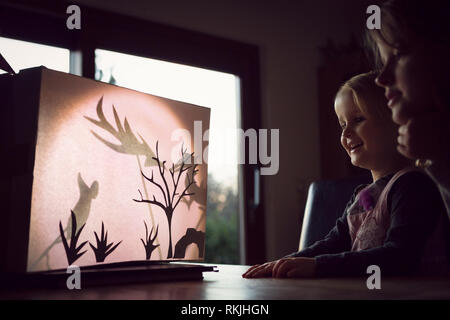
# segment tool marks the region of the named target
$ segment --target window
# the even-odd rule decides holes
[[[163,82],[161,76],[149,77],[147,85],[153,84],[151,93],[212,108],[212,122],[221,105],[227,105],[226,110],[236,112],[231,116],[240,119],[239,123],[229,119],[222,123],[228,128],[261,129],[260,93],[259,50],[256,46],[192,31],[182,29],[96,9],[81,5],[82,19],[81,30],[68,30],[66,26],[66,10],[70,3],[63,1],[40,0],[38,5],[32,1],[26,1],[20,6],[13,0],[7,0],[0,3],[0,28],[2,37],[40,44],[52,48],[53,52],[64,52],[64,66],[54,66],[56,53],[32,53],[27,49],[21,49],[22,53],[39,58],[35,63],[24,65],[19,64],[19,54],[14,53],[14,58],[9,57],[5,49],[5,44],[0,43],[0,49],[15,70],[34,65],[44,65],[50,68],[66,72],[70,71],[88,78],[95,78],[125,86],[132,86],[137,90],[149,92],[146,88],[134,86],[129,76],[122,75],[119,65],[108,65],[106,51],[125,53],[135,58],[145,57],[146,64],[154,60],[167,61],[179,64],[190,70],[202,70],[201,78],[208,79],[209,75],[220,75],[222,89],[227,92],[227,103],[221,104],[209,99],[203,100],[210,89],[202,90],[202,99],[192,97],[194,83],[185,80],[184,84],[175,91],[176,96],[168,96],[167,90],[159,85],[169,82],[174,85],[178,77],[167,77]],[[224,238],[239,242],[239,263],[254,264],[265,261],[265,224],[264,202],[258,202],[257,190],[263,190],[262,181],[257,178],[259,164],[234,166],[234,174],[225,165],[217,166],[222,170],[214,169],[214,161],[209,161],[210,168],[218,182],[217,186],[226,186],[233,195],[238,194],[238,210],[241,214],[238,233],[224,234]],[[230,148],[216,148],[217,158],[222,151],[233,152]],[[210,139],[210,148],[213,149],[214,140],[221,141],[219,136],[215,139]],[[206,81],[197,87],[207,88],[210,83]],[[235,187],[223,182],[233,180]],[[212,128],[220,125],[211,123]],[[226,116],[217,116],[222,120]],[[223,197],[218,197],[219,203]],[[212,182],[208,187],[213,188]]]
[[[238,123],[239,103],[240,99],[239,88],[239,78],[231,74],[141,57],[106,50],[96,49],[96,80],[102,81],[167,98],[211,108],[211,118],[209,136],[208,159],[208,187],[205,261],[213,263],[239,263],[238,235],[239,222],[238,175],[237,156],[238,152],[236,130]]]
[[[70,50],[51,46],[0,37],[0,52],[16,73],[25,68],[37,67],[42,65],[50,69],[68,73],[70,68]],[[2,70],[0,73],[4,73]]]

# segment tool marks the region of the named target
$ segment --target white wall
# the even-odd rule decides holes
[[[318,128],[317,69],[320,63],[319,46],[324,46],[329,38],[338,43],[347,43],[351,33],[359,34],[365,24],[367,6],[373,2],[366,0],[321,0],[281,1],[229,0],[225,1],[197,0],[126,0],[76,0],[81,5],[86,5],[200,32],[257,45],[260,49],[261,57],[261,77],[263,128],[280,128],[280,169],[278,175],[265,177],[265,187],[263,199],[266,203],[267,259],[274,259],[296,250],[298,245],[301,221],[308,183],[320,177],[320,162]]]

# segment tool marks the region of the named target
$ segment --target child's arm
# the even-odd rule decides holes
[[[433,231],[439,216],[445,214],[445,209],[436,186],[426,174],[411,172],[398,179],[395,183],[388,197],[388,204],[391,215],[391,223],[383,246],[357,252],[349,251],[338,254],[328,254],[316,256],[316,275],[323,276],[365,275],[368,266],[376,264],[380,267],[382,274],[407,274],[416,270],[420,262],[426,242]]]
[[[347,219],[347,212],[348,208],[352,205],[355,200],[356,196],[360,189],[359,186],[355,191],[347,205],[342,216],[337,220],[335,226],[328,234],[325,238],[316,242],[310,246],[298,252],[292,253],[284,258],[295,257],[314,257],[318,255],[327,254],[339,253],[345,251],[350,250],[351,246],[351,239],[349,233],[349,229]]]
[[[316,242],[310,246],[298,252],[293,253],[285,257],[314,257],[318,255],[325,254],[330,254],[345,251],[350,249],[351,241],[349,234],[349,229],[347,219],[347,214],[348,213],[344,212],[343,216],[338,219],[335,226],[328,234],[325,238]]]
[[[308,259],[317,255],[328,253],[336,253],[348,250],[350,249],[351,240],[349,234],[347,219],[347,209],[353,202],[357,191],[355,191],[344,212],[343,216],[338,219],[335,226],[323,240],[318,241],[311,246],[301,251],[293,253],[285,257],[278,260],[266,262],[267,263],[251,266],[242,276],[245,278],[269,277],[273,276],[273,271],[276,266],[287,258],[298,257],[304,257]],[[312,261],[309,261],[311,265]]]

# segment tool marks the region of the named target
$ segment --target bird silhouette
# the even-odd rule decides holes
[[[79,173],[78,176],[78,184],[80,192],[80,196],[78,201],[72,210],[73,210],[76,217],[77,224],[77,228],[76,232],[86,223],[90,213],[91,206],[92,200],[96,198],[98,194],[99,190],[99,185],[97,181],[93,182],[90,187],[86,184]],[[72,221],[71,217],[69,217],[64,231],[66,235],[66,239],[70,239],[71,235],[69,231],[71,230],[72,226]]]
[[[86,223],[90,213],[92,200],[96,198],[98,194],[99,190],[99,183],[96,181],[93,182],[90,187],[86,184],[81,175],[81,173],[78,173],[78,178],[77,178],[80,195],[78,201],[72,210],[75,215],[77,223],[77,228],[76,232]],[[57,244],[62,242],[61,237],[62,236],[58,236],[43,252],[33,263],[31,266],[31,270],[35,269],[36,265],[45,257],[47,258],[47,268],[50,269],[49,262],[49,253],[52,248]],[[70,215],[69,216],[66,225],[64,229],[64,233],[67,240],[71,239],[72,219]]]

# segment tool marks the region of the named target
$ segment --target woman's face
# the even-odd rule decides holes
[[[338,94],[335,101],[335,111],[342,129],[341,144],[349,156],[353,165],[366,169],[383,171],[385,167],[390,165],[390,161],[396,153],[396,125],[391,121],[382,120],[372,116],[363,114],[359,107],[355,104],[352,91],[349,89],[343,89]]]
[[[394,48],[379,40],[377,43],[383,64],[383,68],[376,80],[377,85],[385,88],[385,95],[388,101],[388,105],[392,110],[392,115],[394,122],[400,125],[406,124],[409,119],[417,116],[429,111],[433,108],[434,92],[432,84],[431,69],[432,61],[428,58],[425,46],[418,45],[407,52],[402,52]]]

